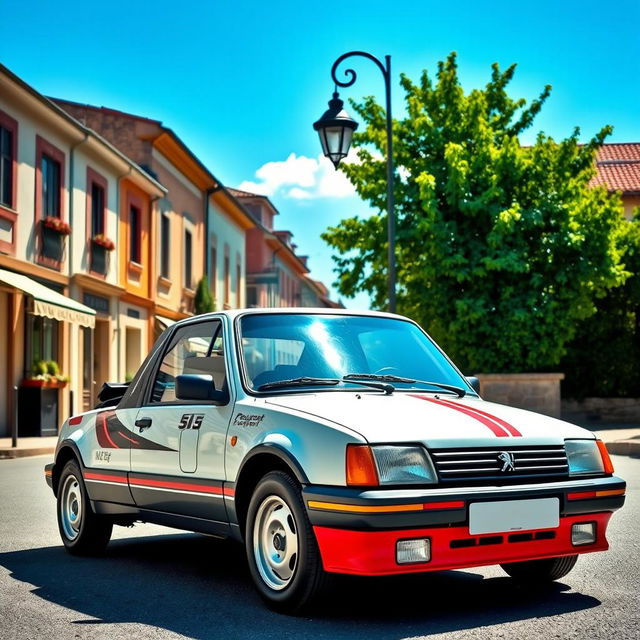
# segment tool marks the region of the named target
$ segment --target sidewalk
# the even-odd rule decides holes
[[[610,454],[621,455],[626,455],[636,457],[640,457],[640,426],[636,425],[623,426],[621,425],[611,425],[611,428],[602,429],[602,424],[596,428],[591,430],[597,435],[595,436],[604,441]]]
[[[0,438],[0,460],[13,458],[42,455],[47,454],[53,456],[57,441],[57,435],[50,437],[28,437],[18,438],[17,448],[11,448],[11,438]]]

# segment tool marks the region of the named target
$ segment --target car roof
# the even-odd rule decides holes
[[[219,317],[223,315],[232,320],[240,316],[249,315],[280,314],[284,315],[288,314],[319,315],[351,316],[380,317],[408,320],[405,316],[385,312],[342,309],[335,309],[323,307],[316,308],[310,307],[297,307],[285,308],[281,307],[275,308],[265,307],[261,308],[233,309],[213,312],[196,316],[191,316],[180,321],[176,324],[186,323],[192,320],[196,317],[200,319]]]

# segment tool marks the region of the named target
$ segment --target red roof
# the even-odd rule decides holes
[[[230,187],[227,187],[227,189],[234,197],[239,198],[254,198],[258,197],[262,198],[266,198],[266,196],[245,191]]]
[[[620,191],[624,193],[640,193],[640,143],[615,143],[604,145],[598,152],[596,158],[597,173],[591,182],[592,185],[604,186],[613,191]]]

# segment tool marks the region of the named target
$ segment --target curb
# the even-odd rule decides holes
[[[18,448],[4,449],[0,449],[0,460],[43,455],[48,454],[52,455],[55,451],[55,447],[39,447],[35,448],[28,448],[22,449]]]
[[[640,457],[640,440],[636,439],[632,440],[621,440],[606,443],[606,448],[610,454],[619,455],[623,455],[635,457]]]

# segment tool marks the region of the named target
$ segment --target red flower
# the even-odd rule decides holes
[[[113,251],[115,248],[115,243],[109,238],[103,234],[96,234],[92,239],[93,243],[102,247],[108,251]]]
[[[43,226],[55,231],[61,235],[69,236],[71,232],[71,226],[59,218],[52,216],[47,216],[42,221]]]

